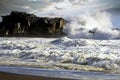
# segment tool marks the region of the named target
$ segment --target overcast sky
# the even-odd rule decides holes
[[[38,11],[42,12],[44,9],[44,8],[48,7],[52,4],[54,3],[58,3],[66,0],[1,0],[0,3],[0,16],[5,15],[10,13],[10,12],[15,10],[16,11],[20,11],[24,12],[33,13],[36,11]],[[119,6],[120,2],[120,0],[96,0],[97,1],[98,1],[102,4],[108,4],[112,6]],[[75,2],[76,1],[80,2],[81,1],[95,1],[95,0],[67,0],[65,1],[70,1],[72,3],[74,1]]]
[[[0,3],[0,15],[8,14],[9,13],[14,10],[21,11],[29,12],[33,12],[35,10],[42,10],[42,8],[44,8],[48,6],[54,2],[64,1],[62,0],[1,0]]]

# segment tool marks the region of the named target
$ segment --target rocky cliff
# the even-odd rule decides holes
[[[25,12],[12,11],[10,14],[11,15],[2,16],[2,22],[0,22],[0,36],[15,36],[13,37],[22,36],[20,37],[25,36],[32,37],[30,36],[37,37],[59,37],[65,35],[62,31],[64,26],[66,23],[66,21],[62,18],[58,17],[54,18],[46,17],[37,17],[36,15],[32,14],[28,14]]]

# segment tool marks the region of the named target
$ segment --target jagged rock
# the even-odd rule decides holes
[[[11,15],[2,16],[2,22],[0,24],[0,35],[4,36],[8,35],[9,36],[33,36],[48,37],[56,37],[64,35],[64,33],[62,31],[63,28],[66,23],[66,21],[62,18],[57,18],[41,17],[37,17],[36,15],[32,14],[28,14],[25,12],[12,11],[10,14]]]

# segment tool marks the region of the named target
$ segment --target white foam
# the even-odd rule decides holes
[[[96,12],[96,13],[92,15],[88,14],[82,15],[75,17],[68,23],[67,24],[64,29],[63,31],[67,34],[68,37],[73,38],[86,38],[101,39],[116,39],[120,38],[120,31],[118,30],[113,30],[113,26],[111,22],[110,14],[105,12]]]
[[[37,13],[37,15],[43,16],[56,17],[62,17],[68,22],[65,27],[63,31],[64,32],[66,33],[69,38],[82,38],[99,39],[119,39],[120,37],[120,31],[112,28],[119,27],[114,24],[119,22],[114,22],[115,20],[113,22],[113,15],[115,14],[108,13],[110,12],[106,10],[113,7],[114,6],[110,6],[107,4],[102,4],[104,3],[96,0],[64,0],[59,2],[54,2],[49,5],[48,7],[44,8],[42,12]],[[112,18],[111,16],[112,14]]]
[[[120,58],[119,60],[120,54],[120,41],[118,40],[100,40],[82,39],[72,39],[65,37],[58,39],[54,40],[53,38],[52,41],[49,39],[36,38],[32,39],[28,38],[25,39],[19,38],[19,40],[15,39],[8,39],[0,38],[1,42],[0,43],[0,64],[8,64],[25,65],[46,65],[48,66],[53,65],[59,63],[63,63],[82,64],[86,65],[102,67],[106,69],[116,69],[120,68]]]

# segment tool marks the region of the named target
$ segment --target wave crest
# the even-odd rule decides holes
[[[101,11],[98,11],[91,15],[90,14],[86,14],[75,17],[71,17],[71,20],[67,20],[69,21],[66,25],[66,26],[63,31],[64,32],[66,33],[69,38],[81,38],[96,39],[119,39],[120,37],[120,31],[116,29],[114,29],[111,21],[111,17],[109,13]]]

